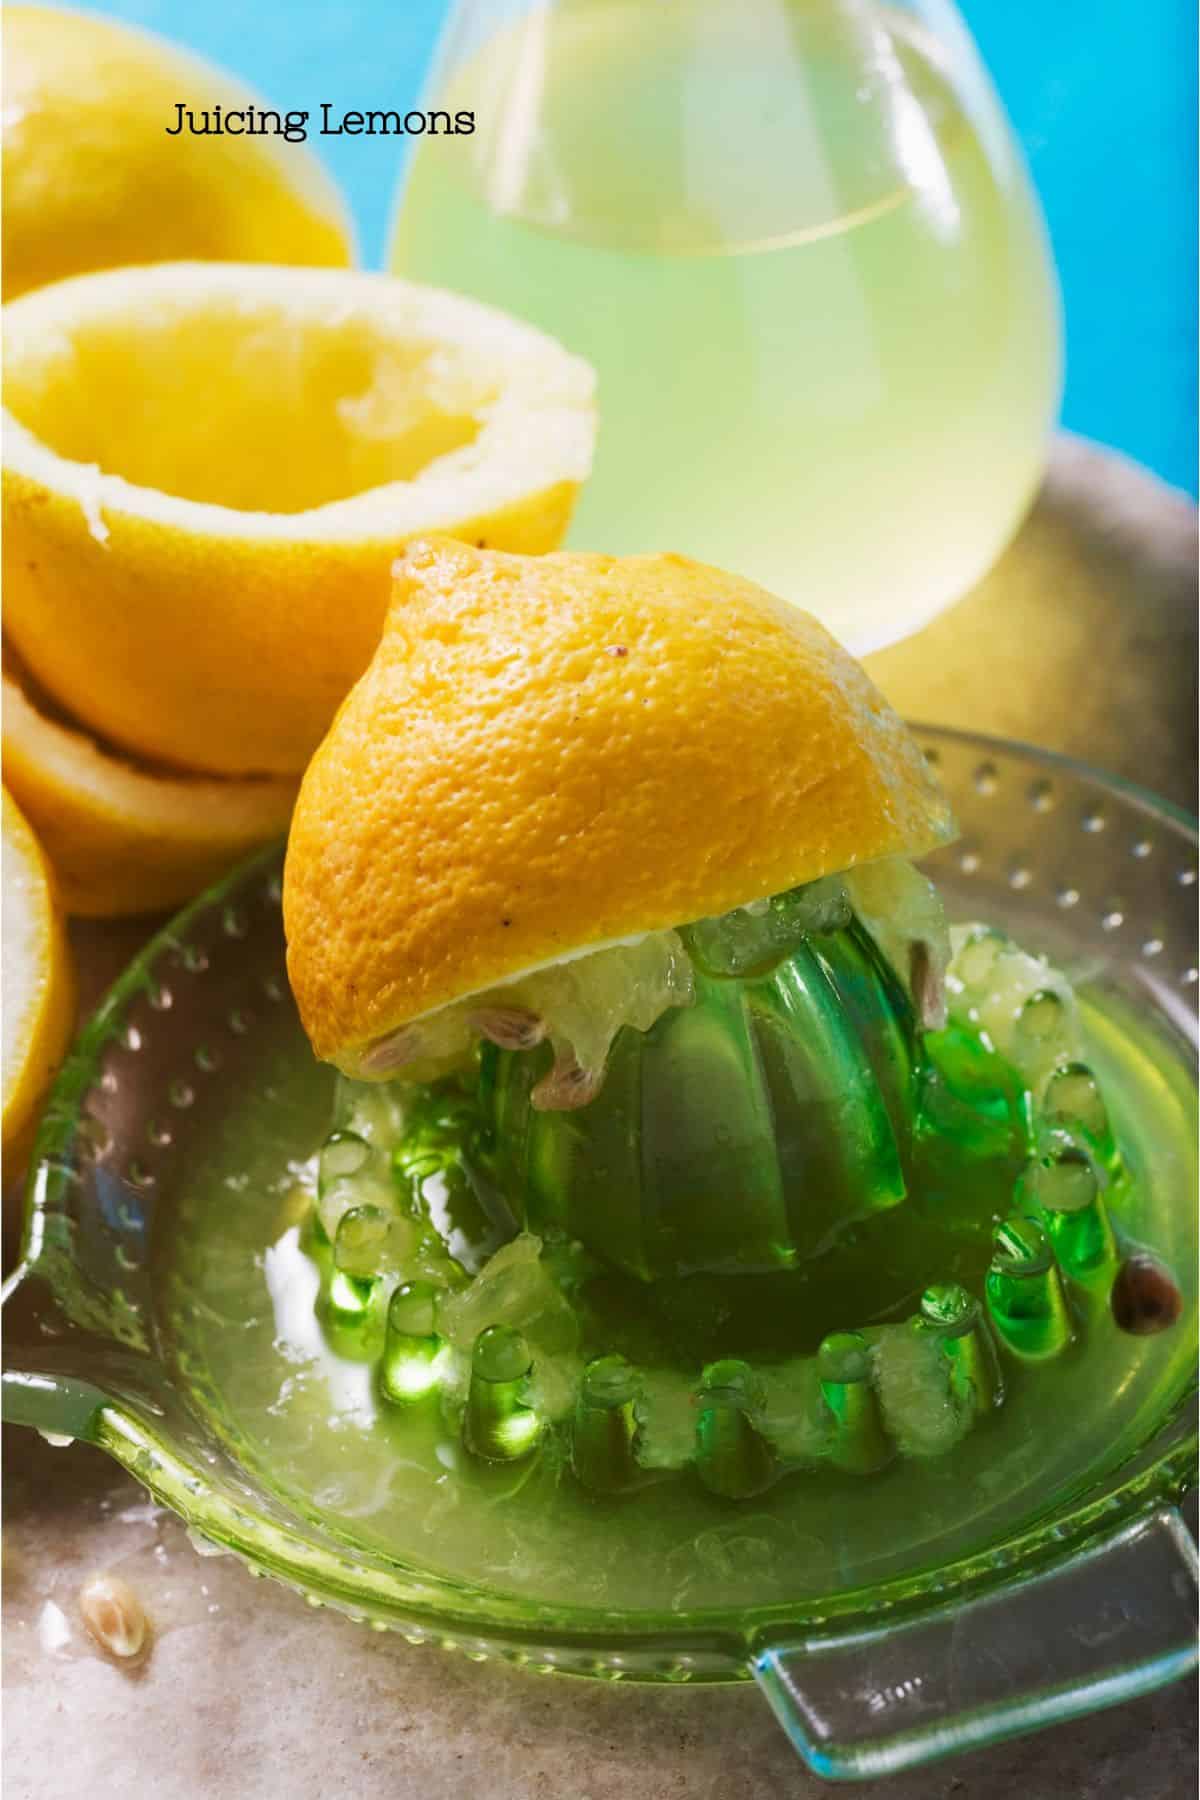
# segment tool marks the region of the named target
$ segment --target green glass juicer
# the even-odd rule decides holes
[[[1141,1693],[1195,1666],[1195,1550],[1175,1508],[1194,1473],[1195,1211],[1194,829],[1165,804],[1045,754],[933,728],[921,730],[965,833],[928,865],[954,919],[984,919],[1067,970],[1112,1129],[1078,1080],[1033,1164],[1017,1096],[987,1084],[951,1032],[923,1040],[894,974],[857,925],[818,936],[762,970],[718,968],[696,944],[697,1003],[616,1042],[601,1094],[579,1113],[539,1113],[529,1105],[538,1059],[488,1047],[458,1159],[441,1158],[428,1275],[385,1289],[371,1278],[375,1208],[345,1210],[330,1240],[313,1213],[313,1166],[335,1183],[364,1146],[331,1071],[314,1064],[292,1008],[283,967],[278,852],[259,857],[189,909],[139,955],[83,1033],[54,1090],[34,1155],[23,1260],[5,1290],[5,1418],[100,1444],[203,1536],[299,1589],[374,1625],[546,1670],[679,1682],[755,1677],[809,1766],[832,1778],[880,1774]],[[1116,1327],[1117,1270],[1143,1246],[1172,1270],[1184,1311],[1169,1331],[1138,1337]],[[419,1191],[463,1102],[450,1093],[386,1142],[391,1177]],[[506,1280],[438,1296],[437,1255],[446,1248],[472,1273],[507,1242]],[[537,1379],[539,1349],[549,1372],[571,1372],[569,1401]],[[1070,1113],[1091,1159],[1053,1138]],[[450,1412],[434,1395],[456,1353]]]

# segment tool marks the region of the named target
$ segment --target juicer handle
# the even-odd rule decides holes
[[[783,1728],[809,1769],[829,1780],[860,1780],[885,1775],[1078,1716],[1153,1690],[1197,1667],[1197,1549],[1177,1509],[1153,1512],[1055,1567],[905,1624],[838,1637],[817,1637],[759,1651],[752,1669]]]
[[[34,1264],[23,1260],[0,1286],[0,1322],[3,1334],[3,1370],[0,1379],[0,1420],[36,1429],[51,1439],[96,1441],[105,1407],[118,1405],[151,1418],[162,1410],[156,1401],[157,1363],[146,1347],[140,1349],[88,1331],[68,1317]]]

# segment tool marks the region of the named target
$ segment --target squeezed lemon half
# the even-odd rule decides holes
[[[49,697],[116,746],[176,767],[222,774],[299,774],[376,645],[387,605],[391,564],[407,540],[429,530],[531,553],[557,544],[591,460],[595,426],[592,370],[542,334],[471,300],[374,274],[192,262],[99,272],[35,291],[5,307],[4,560],[7,632]]]
[[[3,671],[2,741],[5,782],[37,833],[52,866],[63,907],[71,914],[98,917],[146,913],[174,908],[211,883],[243,856],[286,830],[298,783],[291,777],[217,777],[189,775],[142,765],[117,753],[50,709],[10,656]]]

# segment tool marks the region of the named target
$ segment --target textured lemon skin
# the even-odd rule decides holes
[[[289,974],[315,1052],[330,1060],[425,1012],[586,947],[710,916],[862,861],[926,851],[953,835],[953,820],[914,740],[853,660],[812,618],[741,579],[676,555],[614,558],[562,552],[530,560],[439,541],[411,546],[401,564],[383,638],[369,669],[346,700],[303,780],[289,839],[283,894]]]
[[[95,16],[56,8],[10,4],[4,8],[3,289],[5,299],[80,271],[183,258],[346,266],[355,260],[352,231],[337,189],[309,147],[271,136],[168,136],[179,102],[195,110],[264,105],[260,98],[210,64],[147,32]]]
[[[119,748],[181,769],[221,774],[300,774],[374,649],[387,608],[392,561],[407,541],[430,530],[533,554],[559,544],[590,460],[594,429],[592,371],[544,335],[470,301],[381,276],[212,264],[163,264],[154,268],[103,272],[43,289],[4,309],[9,392],[96,318],[137,338],[138,315],[206,318],[204,309],[279,308],[279,331],[330,331],[345,307],[361,307],[375,330],[405,311],[436,344],[443,323],[448,354],[494,356],[501,393],[513,401],[503,424],[483,422],[475,466],[464,476],[397,482],[298,513],[255,512],[172,497],[59,456],[38,438],[35,422],[4,415],[3,564],[6,633],[41,687],[62,707]],[[204,410],[218,384],[235,378],[223,364],[213,367],[188,406]],[[128,406],[116,382],[84,397],[96,409]]]
[[[2,797],[3,854],[17,865],[5,880],[14,879],[18,870],[33,885],[38,922],[37,971],[11,972],[5,960],[5,1005],[27,1004],[29,1014],[22,1021],[24,1048],[21,1065],[10,1082],[6,1075],[0,1145],[10,1170],[23,1159],[30,1145],[40,1102],[69,1044],[75,1014],[75,983],[51,869],[30,825],[6,789]]]
[[[298,785],[293,778],[213,778],[171,775],[140,768],[112,754],[85,734],[40,709],[36,699],[6,670],[3,678],[2,743],[5,782],[37,834],[53,868],[59,896],[67,913],[95,917],[134,915],[173,909],[206,887],[252,849],[285,833]]]

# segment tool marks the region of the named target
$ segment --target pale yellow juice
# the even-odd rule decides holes
[[[816,611],[858,652],[892,641],[934,614],[984,572],[1014,528],[1040,475],[1059,388],[1057,301],[1036,205],[987,93],[959,96],[941,52],[893,10],[763,0],[572,0],[550,10],[535,8],[459,63],[435,103],[477,113],[475,136],[425,138],[414,158],[395,227],[392,262],[405,275],[469,292],[545,327],[598,368],[601,424],[595,472],[580,501],[570,542],[619,553],[671,548],[744,573]]]

